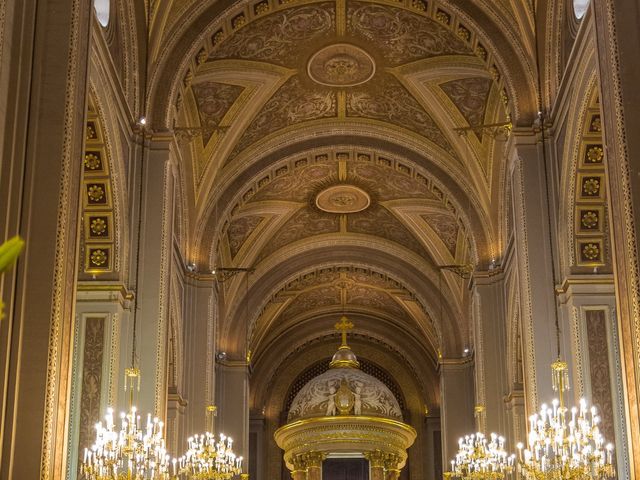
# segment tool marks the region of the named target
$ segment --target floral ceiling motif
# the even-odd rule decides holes
[[[440,87],[459,110],[470,126],[480,125],[484,123],[484,119],[487,102],[493,81],[485,77],[474,77],[459,79],[440,84]]]
[[[309,44],[318,39],[327,37],[335,31],[335,9],[333,1],[288,9],[253,22],[249,28],[240,28],[234,35],[223,41],[219,48],[214,50],[210,56],[210,60],[223,59],[235,59],[258,60],[286,66],[302,61],[303,52],[301,45]]]
[[[455,257],[460,226],[456,218],[448,214],[440,213],[431,213],[427,214],[423,214],[422,217],[432,229],[436,232],[447,248],[453,257]]]
[[[264,176],[241,197],[245,200],[232,208],[234,212],[250,208],[254,215],[241,214],[238,218],[232,215],[226,230],[228,249],[233,260],[263,217],[273,215],[272,205],[286,205],[281,215],[292,215],[266,236],[252,246],[252,258],[259,262],[286,246],[298,241],[324,234],[358,234],[374,236],[402,246],[424,258],[431,258],[426,247],[404,223],[404,219],[388,206],[387,201],[395,205],[399,201],[428,202],[432,205],[451,210],[450,205],[440,190],[408,165],[382,155],[373,155],[368,152],[337,148],[335,152],[317,153],[308,157],[296,157],[295,162],[274,167],[274,173]],[[316,204],[319,194],[341,185],[363,192],[369,202],[366,208],[350,213],[337,213],[320,209]],[[430,214],[423,217],[454,256],[459,228],[455,214],[448,213]],[[260,215],[263,208],[265,213]]]
[[[390,74],[382,74],[377,80],[368,82],[364,88],[355,87],[347,92],[347,117],[359,117],[385,121],[411,130],[426,137],[453,156],[455,156],[455,152],[443,133],[431,117],[414,97]]]
[[[212,82],[201,82],[192,86],[193,93],[197,104],[200,117],[200,124],[204,131],[202,137],[205,146],[229,109],[235,102],[243,90],[243,87]]]
[[[250,236],[255,229],[264,219],[264,217],[257,215],[247,215],[239,218],[230,223],[227,233],[229,247],[232,258],[235,258],[241,247]]]
[[[467,55],[472,54],[471,49],[460,39],[456,37],[442,25],[433,20],[404,10],[383,5],[352,1],[348,3],[348,32],[369,42],[374,42],[390,66],[396,66],[424,58],[447,55]]]
[[[335,117],[337,113],[336,92],[326,87],[308,88],[303,85],[299,76],[292,76],[267,103],[255,118],[241,138],[230,157],[232,157],[248,146],[271,133],[291,125],[295,125],[308,120],[330,117]]]

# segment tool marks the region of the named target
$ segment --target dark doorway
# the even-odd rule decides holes
[[[323,462],[322,473],[323,471],[322,480],[369,480],[369,465],[367,460],[363,458],[331,458],[326,460]]]

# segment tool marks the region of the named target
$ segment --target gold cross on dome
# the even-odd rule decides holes
[[[351,331],[354,327],[354,324],[348,320],[347,316],[341,316],[340,322],[336,323],[334,327],[337,331],[341,332],[342,338],[342,346],[347,346],[347,332]]]

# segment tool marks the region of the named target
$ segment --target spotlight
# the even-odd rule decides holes
[[[194,272],[196,271],[196,267],[195,263],[191,262],[189,263],[188,263],[186,267],[189,272]]]
[[[147,121],[145,116],[141,116],[138,121],[139,124],[144,126],[145,124],[146,126]]]
[[[218,352],[216,355],[216,359],[219,361],[221,361],[225,360],[227,356],[226,352]]]

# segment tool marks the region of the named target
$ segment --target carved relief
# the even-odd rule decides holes
[[[613,402],[612,397],[607,332],[605,310],[586,310],[585,315],[588,339],[589,367],[593,404],[597,407],[602,420],[600,427],[605,438],[614,440],[615,436],[613,421]]]
[[[79,434],[78,452],[84,452],[84,448],[90,448],[95,439],[95,430],[94,426],[101,416],[100,403],[104,346],[104,318],[96,317],[90,317],[86,319],[81,387]]]
[[[389,389],[380,381],[358,369],[331,369],[312,380],[302,388],[292,403],[288,418],[289,422],[299,418],[305,418],[337,413],[331,407],[331,403],[335,401],[336,396],[343,381],[350,392],[358,391],[360,396],[360,410],[363,415],[388,417],[402,420],[402,414],[398,402]],[[355,397],[352,392],[352,396],[349,410],[353,409]]]

